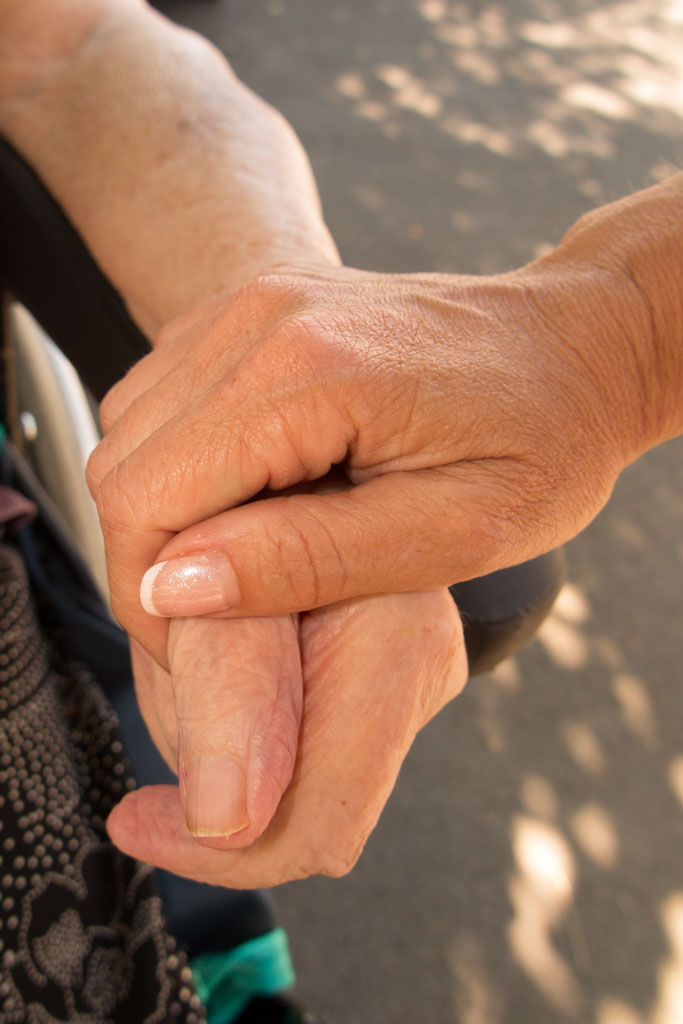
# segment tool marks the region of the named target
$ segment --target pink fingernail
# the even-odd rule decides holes
[[[230,757],[218,756],[193,759],[188,763],[183,786],[185,802],[187,829],[196,837],[226,837],[247,827],[249,823],[247,804],[247,781],[245,769]]]
[[[141,605],[149,614],[159,616],[197,616],[226,610],[238,604],[240,596],[238,583],[231,565],[225,556],[217,552],[207,552],[199,554],[171,559],[156,564],[147,571],[142,580],[140,590]]]

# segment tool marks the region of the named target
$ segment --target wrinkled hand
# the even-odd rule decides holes
[[[401,764],[417,731],[464,687],[467,670],[459,617],[447,591],[368,598],[346,602],[305,615],[262,619],[174,619],[171,628],[169,677],[140,646],[134,646],[136,685],[140,705],[154,739],[167,761],[180,775],[180,787],[146,787],[128,794],[109,816],[108,827],[115,844],[135,857],[198,880],[238,888],[268,886],[315,873],[340,875],[352,868],[392,789]],[[186,828],[186,822],[194,832],[206,835],[197,841]],[[235,828],[229,838],[214,837]]]
[[[155,352],[140,362],[108,396],[101,412],[108,435],[90,461],[89,481],[98,506],[109,556],[112,604],[119,621],[164,664],[167,623],[149,618],[140,604],[140,581],[152,563],[183,557],[146,577],[146,607],[162,615],[286,613],[320,606],[355,595],[425,588],[465,579],[538,555],[578,532],[603,505],[621,468],[632,456],[633,383],[605,340],[616,324],[625,334],[642,326],[623,322],[621,280],[605,272],[585,279],[540,263],[513,274],[487,279],[434,276],[385,276],[345,270],[266,276],[245,287],[234,298],[184,318],[166,329]],[[355,486],[340,493],[290,495],[245,503],[262,492],[321,477],[340,462]]]

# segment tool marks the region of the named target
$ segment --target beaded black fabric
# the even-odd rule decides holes
[[[0,1020],[5,1024],[159,1024],[170,1021],[192,1024],[205,1020],[205,1013],[191,986],[191,974],[184,955],[167,932],[151,868],[120,854],[107,839],[105,825],[107,813],[132,784],[117,734],[115,716],[90,670],[61,651],[57,636],[46,640],[39,630],[22,559],[12,547],[0,543]]]

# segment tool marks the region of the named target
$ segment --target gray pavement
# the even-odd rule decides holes
[[[403,1021],[472,1024],[683,1024],[683,501],[682,444],[679,440],[652,452],[624,474],[607,509],[569,548],[570,583],[537,641],[493,674],[477,680],[419,736],[384,815],[356,869],[343,880],[314,879],[284,887],[275,894],[283,923],[288,927],[298,969],[300,998],[333,1024],[398,1024]],[[660,179],[683,162],[683,5],[680,0],[513,0],[505,4],[441,0],[188,0],[159,5],[170,14],[202,30],[223,48],[241,77],[282,110],[301,134],[317,174],[329,223],[348,264],[389,271],[430,270],[483,273],[514,267],[553,243],[584,209]]]

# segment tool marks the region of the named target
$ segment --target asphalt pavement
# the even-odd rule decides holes
[[[318,878],[281,887],[274,895],[296,959],[299,998],[332,1024],[683,1024],[683,441],[654,450],[625,472],[604,512],[568,549],[570,583],[532,646],[469,688],[418,736],[391,800],[356,869],[342,880]],[[206,34],[224,50],[240,77],[279,108],[299,132],[315,168],[329,224],[347,264],[378,270],[487,273],[514,268],[556,242],[582,211],[662,179],[683,164],[683,3],[679,0],[517,0],[499,4],[464,0],[179,0],[158,6]]]

